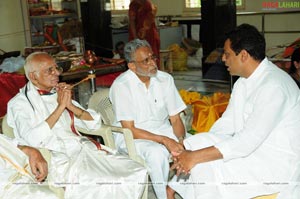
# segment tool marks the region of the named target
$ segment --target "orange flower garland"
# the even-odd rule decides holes
[[[221,93],[219,92],[215,93],[211,96],[201,96],[201,94],[197,92],[191,92],[184,90],[180,90],[179,92],[184,102],[188,105],[192,105],[193,120],[192,123],[192,129],[197,132],[208,132],[211,127],[218,118],[220,118],[224,111],[225,111],[228,104],[230,98],[230,94],[228,93]]]

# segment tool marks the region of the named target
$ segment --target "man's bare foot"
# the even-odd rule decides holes
[[[167,199],[175,199],[175,191],[171,188],[168,186],[167,187]]]

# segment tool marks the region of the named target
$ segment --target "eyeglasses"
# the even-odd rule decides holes
[[[151,64],[151,60],[152,61],[156,62],[158,58],[156,57],[158,56],[152,55],[150,56],[145,59],[141,61],[134,61],[132,62],[140,63],[146,65],[150,65]]]
[[[49,76],[55,74],[56,70],[57,71],[61,74],[63,72],[63,68],[56,65],[55,65],[51,67],[49,67],[49,68],[44,70],[43,73],[47,76]],[[32,72],[36,72],[38,71],[34,71]]]

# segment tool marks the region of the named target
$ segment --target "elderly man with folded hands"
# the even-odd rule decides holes
[[[72,99],[71,87],[73,86],[59,81],[60,69],[56,64],[54,59],[46,53],[42,52],[37,52],[27,56],[25,64],[25,74],[29,81],[20,91],[8,104],[8,125],[13,128],[15,136],[22,144],[50,150],[52,155],[50,171],[48,176],[54,184],[65,188],[65,198],[70,199],[83,198],[87,199],[106,198],[139,198],[143,191],[145,179],[147,175],[144,167],[136,162],[124,156],[108,154],[102,150],[99,144],[83,136],[76,130],[75,126],[90,130],[98,129],[101,126],[100,115],[94,111],[89,109],[85,109]]]

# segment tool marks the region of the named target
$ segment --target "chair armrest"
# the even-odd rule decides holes
[[[78,131],[88,135],[92,135],[101,136],[103,138],[104,142],[104,144],[112,149],[116,149],[113,136],[111,127],[104,125],[102,125],[99,129],[95,130],[89,130],[81,128],[76,127]]]
[[[120,127],[105,125],[102,124],[101,128],[100,128],[96,130],[88,130],[81,128],[76,127],[78,131],[88,135],[93,135],[100,136],[104,139],[104,144],[112,149],[116,149],[116,148],[112,132],[116,133],[120,133],[124,135],[125,142],[127,149],[129,158],[138,162],[142,164],[143,165],[145,165],[145,161],[137,154],[135,146],[134,141],[133,135],[130,129]]]
[[[118,127],[114,126],[110,126],[111,130],[116,133],[122,133],[124,136],[126,147],[127,147],[128,155],[130,158],[142,164],[142,165],[146,165],[144,160],[137,154],[135,146],[134,141],[133,135],[131,130],[127,128]]]
[[[7,115],[5,115],[2,119],[2,130],[3,134],[11,138],[12,138],[16,137],[14,135],[13,130],[9,125],[8,127],[7,119]]]

